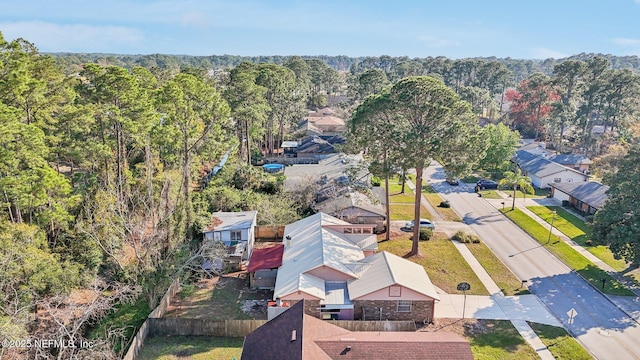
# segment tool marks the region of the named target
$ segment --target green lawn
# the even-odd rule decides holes
[[[391,220],[413,220],[414,216],[415,204],[396,204],[392,203],[390,206],[390,214]],[[430,212],[423,206],[421,206],[421,218],[432,219]]]
[[[471,285],[471,290],[466,294],[475,295],[489,295],[489,293],[468,264],[445,234],[436,232],[429,241],[420,241],[419,246],[421,255],[409,258],[409,260],[422,265],[425,269],[433,284],[448,293],[457,294],[462,294],[456,288],[459,283],[464,281]],[[405,233],[401,238],[397,238],[389,241],[379,243],[379,251],[388,251],[399,256],[404,256],[410,252],[412,243],[409,239],[410,233]]]
[[[482,197],[490,199],[503,199],[503,197],[495,190],[480,190],[480,192],[479,192],[482,196]],[[505,207],[508,202],[508,199],[505,199]]]
[[[403,193],[405,194],[397,193],[390,193],[390,203],[409,203],[413,204],[415,201],[415,195],[411,192],[407,193]]]
[[[571,336],[568,334],[564,328],[535,323],[529,323],[530,326],[539,337],[556,359],[583,360],[593,359],[589,353]]]
[[[543,189],[535,188],[534,186],[534,194],[531,194],[527,193],[526,196],[523,192],[519,191],[516,191],[516,199],[531,198],[543,198],[547,197],[549,193],[549,189]],[[511,189],[502,189],[501,191],[511,197],[513,196],[513,190]]]
[[[591,236],[590,230],[583,221],[561,207],[554,206],[550,207],[538,206],[532,206],[527,208],[550,224],[553,218],[553,226],[577,243],[619,272],[627,268],[627,265],[624,260],[615,259],[608,247],[603,245],[593,246],[586,245]],[[553,216],[553,209],[557,212],[555,216]]]
[[[389,188],[390,194],[398,194],[401,192],[402,188],[402,184],[399,183],[399,178],[396,176],[389,179]],[[405,193],[408,194],[413,194],[413,192],[409,187],[408,185],[405,185]],[[381,184],[382,187],[384,187],[384,179]]]
[[[596,266],[576,251],[553,234],[549,237],[549,229],[544,227],[517,208],[513,210],[509,209],[502,210],[502,212],[541,244],[544,246],[566,264],[577,272],[594,286],[606,293],[616,295],[620,295],[633,296],[634,294],[623,285],[614,279],[607,273]],[[606,280],[604,289],[602,289],[602,279]]]
[[[483,323],[488,328],[481,332],[482,333],[465,335],[469,340],[474,359],[479,360],[522,359],[540,359],[534,349],[525,342],[518,332],[508,320],[496,320]]]
[[[173,336],[165,336],[161,337],[148,337],[145,341],[144,346],[138,358],[141,360],[201,360],[218,359],[222,360],[227,359],[240,359],[244,338],[219,337]]]
[[[497,258],[493,252],[482,242],[478,244],[466,244],[468,248],[475,257],[506,296],[527,294],[531,293],[526,288],[522,288],[522,283],[504,264],[501,260]]]

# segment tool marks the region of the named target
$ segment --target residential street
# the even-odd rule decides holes
[[[598,359],[640,359],[640,325],[611,300],[599,292],[540,245],[498,211],[492,203],[474,193],[472,185],[450,186],[444,182],[445,176],[441,167],[435,161],[424,173],[425,178],[444,199],[449,200],[452,206],[469,226],[520,279],[526,280],[530,289],[585,348]],[[575,309],[576,317],[571,325],[567,314],[571,309]],[[626,310],[638,299],[623,299]]]

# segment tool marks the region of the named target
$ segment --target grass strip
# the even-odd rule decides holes
[[[564,328],[548,325],[536,323],[528,323],[531,327],[552,354],[557,359],[586,360],[593,359],[589,353],[570,335],[567,332]]]
[[[599,268],[564,242],[559,239],[556,235],[550,234],[549,229],[544,227],[526,214],[517,208],[513,210],[510,209],[500,210],[510,219],[567,265],[578,273],[595,287],[608,294],[617,295],[634,296],[633,293],[603,270]],[[602,282],[604,278],[604,287]]]
[[[549,224],[553,220],[553,226],[598,258],[619,272],[627,268],[626,262],[621,259],[615,259],[608,246],[600,245],[594,246],[590,244],[591,234],[590,230],[583,221],[561,207],[555,206],[546,207],[544,206],[531,206],[527,208]],[[556,215],[552,215],[555,209]]]
[[[504,264],[501,260],[497,258],[493,252],[482,242],[477,244],[469,243],[467,247],[482,266],[506,296],[529,294],[530,293],[527,289],[522,287],[522,283]]]

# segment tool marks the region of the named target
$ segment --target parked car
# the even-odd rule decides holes
[[[426,228],[433,229],[435,228],[435,224],[430,220],[421,218],[419,227],[422,228]],[[414,229],[414,222],[413,220],[411,221],[406,223],[405,226],[407,229],[412,230]]]
[[[477,188],[482,189],[497,189],[498,187],[498,183],[494,181],[485,179],[481,180],[480,179],[477,183]]]
[[[460,185],[459,184],[459,180],[456,178],[447,178],[446,181],[449,185],[456,186]]]

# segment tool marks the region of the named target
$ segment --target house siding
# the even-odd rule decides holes
[[[397,312],[397,300],[354,300],[354,319],[359,320],[400,320],[432,322],[434,313],[434,300],[418,301],[412,301],[411,312]]]
[[[557,189],[553,188],[552,187],[551,193],[552,191],[552,197],[560,201],[560,202],[565,201],[569,201],[570,196],[567,194]]]
[[[588,176],[586,175],[567,170],[568,171],[561,172],[540,178],[538,177],[531,176],[533,185],[539,188],[550,188],[549,184],[555,183],[554,179],[560,178],[560,183],[580,182],[584,182],[588,180]]]
[[[400,287],[400,296],[390,296],[390,287],[386,287],[371,293],[359,297],[354,300],[387,300],[391,301],[402,300],[406,300],[425,301],[432,300],[431,298],[423,294],[414,291],[408,288],[398,285],[394,285],[394,287]]]

